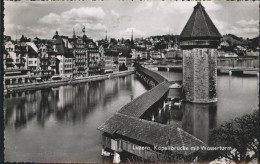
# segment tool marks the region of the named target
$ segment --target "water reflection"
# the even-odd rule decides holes
[[[183,106],[182,128],[191,134],[200,139],[206,143],[208,143],[209,128],[210,129],[216,127],[217,123],[217,103],[205,104],[184,103]]]
[[[134,75],[124,77],[118,78],[114,78],[97,82],[83,83],[71,86],[63,86],[55,88],[22,93],[22,94],[7,95],[4,101],[5,123],[5,159],[10,162],[21,161],[48,162],[65,161],[112,162],[105,159],[100,156],[101,146],[101,134],[96,128],[109,118],[122,107],[138,96],[147,91],[145,88]]]
[[[31,120],[35,117],[38,124],[44,127],[45,123],[51,115],[54,115],[57,120],[61,122],[65,121],[69,121],[76,122],[84,121],[88,114],[91,113],[96,106],[99,105],[105,106],[118,96],[119,92],[130,92],[130,97],[129,101],[133,99],[132,87],[132,80],[123,76],[122,78],[117,78],[104,81],[93,82],[80,84],[72,86],[64,86],[56,88],[52,88],[46,89],[32,93],[27,95],[24,93],[16,93],[11,96],[5,98],[5,103],[4,107],[5,115],[5,122],[6,126],[14,125],[16,128],[23,127]],[[103,108],[104,110],[107,108]]]
[[[256,68],[259,67],[259,58],[257,59],[241,59],[231,58],[229,59],[218,59],[218,66],[222,66],[235,67],[252,67]]]
[[[217,79],[217,84],[218,102],[211,104],[202,104],[184,103],[181,109],[167,110],[161,113],[159,118],[158,111],[154,111],[155,121],[169,124],[173,124],[175,122],[181,121],[184,129],[198,138],[208,143],[208,133],[210,129],[220,125],[235,118],[254,111],[258,106],[258,93],[259,87],[258,85],[259,77],[248,77],[225,75],[219,75]],[[166,78],[171,81],[178,80],[182,80],[182,73],[174,72],[156,71]]]

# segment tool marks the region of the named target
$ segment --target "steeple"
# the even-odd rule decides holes
[[[132,43],[133,41],[133,30],[132,28],[131,40]]]
[[[53,39],[57,39],[59,36],[58,31],[56,29],[55,36],[54,34]]]
[[[73,29],[73,38],[76,38],[76,36],[74,28]]]
[[[109,40],[108,39],[107,36],[107,32],[106,30],[106,34],[105,41]]]
[[[204,7],[202,6],[201,2],[198,2],[196,6],[194,8],[193,12],[190,17],[183,30],[180,35],[180,41],[203,40],[220,40],[220,39],[222,36],[221,35],[210,18],[206,12]]]

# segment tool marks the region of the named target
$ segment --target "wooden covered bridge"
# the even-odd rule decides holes
[[[146,160],[156,162],[162,161],[162,159],[169,159],[176,156],[189,157],[197,151],[190,148],[205,145],[202,141],[198,139],[181,129],[181,123],[177,122],[171,125],[167,125],[143,119],[143,116],[147,110],[150,110],[153,106],[155,104],[167,95],[169,87],[172,83],[168,81],[160,75],[154,72],[139,66],[136,68],[136,75],[147,84],[153,88],[138,97],[123,107],[115,114],[101,125],[98,129],[103,132],[103,140],[102,138],[103,148],[114,152],[118,157],[123,152],[127,152]]]

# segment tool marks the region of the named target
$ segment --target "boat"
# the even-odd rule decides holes
[[[255,71],[245,71],[247,70],[243,71],[243,75],[246,76],[257,76],[257,73],[259,72]]]
[[[53,77],[52,75],[52,80],[61,80],[63,78],[58,75],[54,75]]]

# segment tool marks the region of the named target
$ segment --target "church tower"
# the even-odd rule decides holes
[[[197,103],[209,103],[217,101],[217,48],[220,43],[221,35],[206,12],[204,8],[199,1],[194,8],[193,12],[180,35],[180,45],[182,50],[183,60],[183,85],[184,97],[186,101]]]
[[[73,38],[76,38],[76,34],[74,28],[73,29]]]

